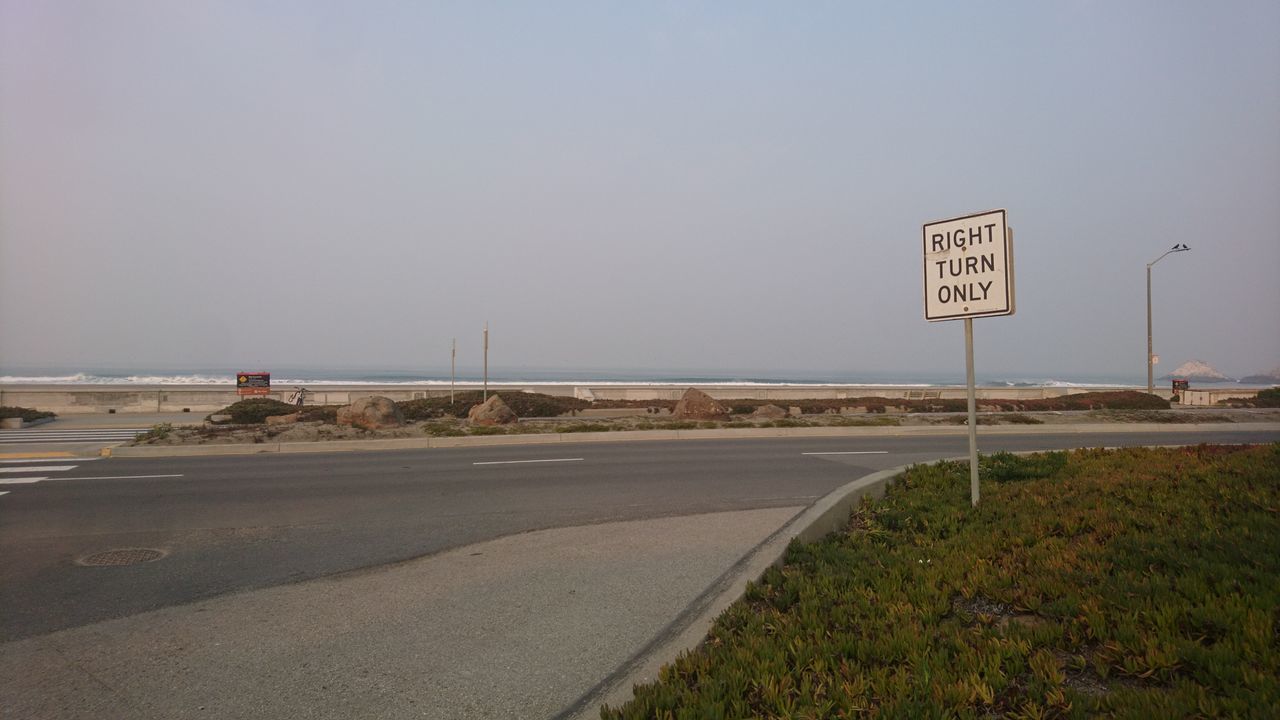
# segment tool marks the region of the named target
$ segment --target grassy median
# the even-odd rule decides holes
[[[633,702],[601,711],[604,718],[1081,717],[1274,717],[1280,700],[1280,444],[1245,448],[1210,446],[1180,449],[1093,450],[1020,457],[997,455],[983,459],[983,502],[977,510],[969,506],[967,463],[946,463],[912,468],[892,484],[885,498],[856,510],[847,531],[813,544],[793,545],[783,568],[771,570],[717,621],[705,645],[664,669],[658,683],[637,688]]]

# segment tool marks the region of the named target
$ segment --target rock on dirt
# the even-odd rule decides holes
[[[727,420],[730,415],[730,409],[707,394],[694,388],[689,388],[678,402],[673,412],[673,417],[677,419],[696,420]]]
[[[472,407],[468,414],[468,422],[473,425],[484,426],[504,425],[517,422],[519,418],[506,404],[499,396],[495,394],[483,403]]]
[[[371,430],[399,427],[404,424],[403,416],[393,400],[383,396],[370,396],[357,399],[352,404],[338,409],[336,419],[337,425],[346,425]]]
[[[788,412],[781,407],[773,404],[767,404],[757,408],[751,414],[751,418],[768,419],[781,419],[787,417]]]

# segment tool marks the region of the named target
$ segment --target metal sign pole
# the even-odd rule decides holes
[[[483,353],[484,357],[483,361],[484,367],[484,385],[483,400],[487,402],[487,374],[488,360],[489,338],[489,331],[487,322],[486,321],[483,337]]]
[[[450,405],[454,404],[456,369],[456,338],[454,338],[452,343],[451,356],[451,382]]]
[[[973,341],[973,318],[964,318],[964,325],[966,352],[966,366],[968,410],[968,425],[971,492],[971,504],[976,507],[979,501],[979,482],[977,436],[976,398]]]
[[[1007,211],[1001,209],[927,223],[922,226],[925,318],[930,322],[964,319],[971,498],[972,505],[976,507],[980,499],[977,429],[978,425],[974,361],[973,318],[1014,315],[1016,307],[1013,256],[1013,232],[1007,221]]]

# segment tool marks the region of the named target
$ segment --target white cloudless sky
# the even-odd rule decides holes
[[[1016,233],[1018,314],[975,322],[980,373],[1145,376],[1145,265],[1177,242],[1191,247],[1154,268],[1155,336],[1163,373],[1194,357],[1236,376],[1280,366],[1280,4],[1273,2],[682,3],[106,2],[0,0],[0,368],[361,366],[448,369],[450,338],[459,338],[461,363],[476,365],[481,327],[491,323],[494,363],[511,368],[732,369],[963,374],[962,324],[923,321],[920,225],[934,220],[1003,206]]]

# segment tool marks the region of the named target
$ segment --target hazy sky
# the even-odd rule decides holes
[[[979,373],[1145,375],[1145,264],[1177,242],[1193,248],[1155,266],[1155,334],[1162,372],[1195,357],[1237,376],[1280,365],[1280,2],[617,3],[62,1],[0,0],[0,367],[358,365],[447,368],[450,337],[459,337],[461,364],[478,363],[481,327],[491,322],[493,363],[509,367],[964,372],[962,323],[923,320],[921,223],[982,210],[1006,207],[1016,232],[1017,316],[975,321]]]

